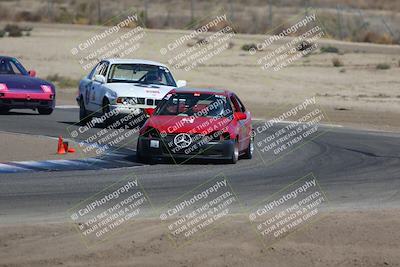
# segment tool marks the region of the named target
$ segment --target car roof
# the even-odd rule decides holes
[[[170,93],[194,93],[213,94],[223,95],[227,96],[232,93],[231,91],[227,90],[212,88],[198,88],[180,87],[182,88],[177,88],[170,91]]]
[[[165,67],[167,66],[159,62],[147,60],[139,59],[129,59],[113,58],[109,58],[111,59],[106,59],[104,60],[110,62],[110,64],[142,64],[155,65]]]

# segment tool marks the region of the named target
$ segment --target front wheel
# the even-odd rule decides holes
[[[38,108],[38,110],[39,114],[44,115],[50,115],[53,111],[53,109],[51,108]]]
[[[252,159],[254,150],[254,138],[252,137],[250,137],[250,141],[248,146],[243,155],[243,158],[246,159]]]
[[[235,140],[235,141],[232,145],[230,159],[229,158],[228,163],[232,164],[236,164],[239,158],[239,144],[237,140]]]
[[[5,107],[0,107],[0,114],[7,114],[8,113],[10,109]]]
[[[108,116],[110,116],[110,104],[108,100],[108,99],[105,98],[103,101],[102,106],[102,113],[104,117],[105,115],[105,120],[103,122],[104,126],[106,127],[112,123],[113,122],[113,118]]]
[[[84,125],[92,119],[85,107],[84,101],[81,96],[81,98],[79,102],[79,116],[80,124],[83,125]]]
[[[147,156],[144,156],[141,152],[139,148],[139,145],[137,145],[136,154],[136,158],[138,163],[144,163],[142,164],[151,163],[151,158]]]

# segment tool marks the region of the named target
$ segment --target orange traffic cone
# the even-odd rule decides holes
[[[65,150],[62,137],[63,136],[59,136],[58,145],[57,154],[66,154],[67,152]]]

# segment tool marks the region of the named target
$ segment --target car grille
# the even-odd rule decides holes
[[[0,104],[17,105],[25,105],[23,104],[29,105],[46,106],[50,105],[51,103],[51,101],[35,100],[16,99],[0,99]]]
[[[141,105],[146,105],[153,106],[157,105],[161,100],[158,100],[150,98],[135,98],[137,99],[133,102],[137,102],[135,103]],[[129,100],[131,98],[125,98]]]
[[[187,154],[189,155],[194,154],[192,155],[197,154],[200,152],[200,148],[204,148],[204,146],[199,144],[205,144],[204,142],[200,143],[202,139],[205,136],[198,134],[193,134],[188,136],[190,136],[192,141],[190,145],[188,147],[179,149],[179,147],[175,145],[174,140],[177,135],[178,134],[169,134],[164,137],[162,137],[162,147],[163,153],[170,154]],[[197,144],[198,149],[193,149],[195,144]],[[186,153],[187,150],[189,150],[189,153]]]
[[[149,98],[145,99],[146,101],[145,100],[146,105],[153,106],[157,106],[161,101],[162,100],[151,99],[153,98]],[[144,97],[143,100],[144,102]]]
[[[146,102],[147,105],[149,105],[153,106],[154,104],[154,99],[147,99]]]

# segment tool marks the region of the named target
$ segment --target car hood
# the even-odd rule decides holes
[[[116,93],[117,93],[118,97],[139,97],[150,98],[161,99],[171,90],[176,87],[171,86],[151,85],[147,85],[127,83],[110,83],[106,85],[106,87]]]
[[[178,116],[158,116],[156,115],[149,118],[148,126],[150,126],[156,129],[160,132],[170,134],[184,133],[188,133],[199,134],[208,131],[208,133],[216,131],[223,130],[231,121],[230,119],[226,118],[198,117]]]
[[[51,86],[54,91],[54,86],[50,83],[46,81],[41,79],[28,76],[20,75],[0,75],[0,83],[2,83],[6,84],[9,89],[9,90],[14,91],[42,91],[41,87],[39,86],[43,85],[47,85]]]

